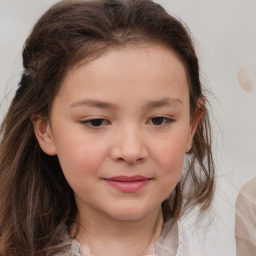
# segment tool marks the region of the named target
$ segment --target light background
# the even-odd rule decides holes
[[[214,129],[214,154],[216,158],[217,176],[217,187],[214,205],[215,220],[213,225],[209,228],[207,245],[212,255],[220,255],[231,256],[235,255],[234,228],[234,206],[236,197],[241,186],[255,175],[256,171],[256,1],[252,0],[167,0],[158,0],[170,13],[179,18],[187,24],[193,36],[201,65],[201,75],[204,85],[213,93],[208,95],[212,106],[212,118]],[[22,69],[21,53],[23,44],[33,25],[41,14],[52,4],[56,2],[55,0],[0,0],[0,100],[1,104],[0,117],[2,119],[19,81]],[[255,89],[249,93],[242,89],[238,81],[238,71],[243,67],[247,72]]]

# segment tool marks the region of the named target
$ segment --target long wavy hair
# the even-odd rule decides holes
[[[53,255],[57,246],[61,241],[65,226],[69,226],[74,220],[77,213],[77,209],[73,193],[62,172],[57,156],[48,156],[41,149],[35,136],[31,119],[33,115],[39,113],[46,118],[50,116],[52,103],[68,70],[81,64],[89,62],[98,57],[111,48],[122,47],[133,44],[153,43],[167,47],[176,53],[185,66],[189,85],[191,122],[194,118],[198,107],[198,98],[207,101],[200,84],[198,59],[196,55],[191,37],[186,27],[178,20],[170,15],[158,4],[150,0],[100,0],[96,1],[66,0],[53,5],[37,22],[25,43],[23,51],[23,61],[24,71],[15,95],[1,126],[0,163],[0,256],[34,256]],[[195,206],[200,206],[201,213],[209,209],[214,193],[214,168],[211,149],[211,136],[209,120],[206,103],[203,116],[199,123],[190,152],[186,158],[187,162],[184,172],[174,191],[162,204],[164,219],[173,218],[177,220],[186,212],[190,211]]]

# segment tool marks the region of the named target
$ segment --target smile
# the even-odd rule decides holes
[[[152,179],[147,177],[137,175],[135,176],[130,176],[132,177],[126,176],[119,176],[107,178],[102,179],[107,183],[107,184],[115,188],[120,191],[125,192],[134,192],[138,191],[147,185]]]

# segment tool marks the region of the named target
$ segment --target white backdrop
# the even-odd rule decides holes
[[[212,117],[214,124],[214,153],[217,160],[217,190],[214,204],[215,222],[209,233],[208,246],[213,255],[235,256],[234,232],[234,205],[237,194],[241,186],[248,180],[255,176],[256,170],[256,1],[252,0],[172,0],[158,0],[170,13],[184,21],[188,26],[194,38],[201,65],[201,75],[205,86],[211,90],[214,95],[209,95],[212,106]],[[57,0],[0,0],[0,98],[1,102],[0,115],[1,120],[19,81],[22,68],[21,57],[22,46],[33,25],[40,15],[52,4]],[[238,72],[242,69],[242,74],[238,80]]]

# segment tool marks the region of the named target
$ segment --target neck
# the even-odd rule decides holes
[[[107,216],[103,216],[99,213],[88,214],[88,210],[84,215],[81,211],[77,220],[78,224],[74,225],[71,229],[71,233],[76,233],[75,237],[81,246],[81,256],[85,255],[102,256],[102,255],[107,256],[129,256],[141,256],[155,253],[155,249],[154,246],[161,233],[163,222],[162,211],[160,207],[140,219],[134,220],[117,220]]]

